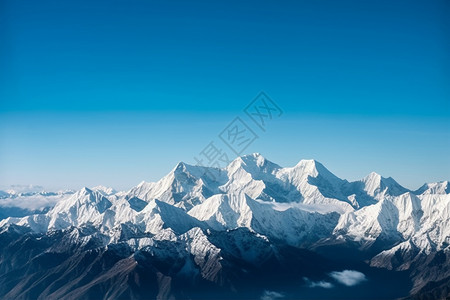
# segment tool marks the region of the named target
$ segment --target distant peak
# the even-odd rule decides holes
[[[304,159],[300,160],[297,164],[297,166],[315,166],[318,162],[314,159]]]
[[[254,153],[246,155],[240,157],[243,162],[253,162],[257,164],[258,165],[262,165],[267,160],[259,153]]]
[[[96,191],[101,193],[105,195],[109,195],[113,194],[117,192],[116,190],[110,187],[105,187],[107,186],[98,185],[100,186],[96,186],[91,189],[92,191]]]
[[[81,194],[92,194],[93,191],[90,189],[86,187],[84,187],[78,192]]]
[[[438,181],[440,182],[426,183],[421,187],[417,190],[416,189],[415,194],[449,194],[450,192],[450,186],[449,181]]]
[[[389,186],[394,185],[398,185],[398,183],[391,177],[384,177],[379,174],[375,172],[371,172],[360,181],[362,181],[366,183],[376,183],[380,184],[383,183]]]
[[[181,161],[174,167],[173,172],[185,172],[187,170],[188,166],[185,162]]]
[[[377,180],[375,181],[380,181],[383,177],[379,174],[375,172],[370,172],[368,175],[363,178],[364,183],[365,182],[373,181]]]
[[[310,173],[314,173],[316,172],[320,173],[324,172],[329,173],[329,171],[319,162],[313,159],[303,159],[299,161],[295,167],[298,168],[300,168],[304,170],[304,172]]]
[[[149,183],[144,180],[140,182],[137,186],[137,187],[141,187],[148,184]]]
[[[100,192],[89,188],[88,187],[84,187],[76,193],[77,195],[82,197],[83,196],[96,197],[103,196],[103,193]]]
[[[260,176],[266,176],[264,174],[268,174],[276,172],[276,170],[281,169],[280,166],[268,160],[258,153],[254,153],[252,154],[245,155],[235,158],[226,168],[227,172],[231,174],[238,172],[243,171],[250,174],[254,178],[260,178]]]
[[[381,194],[388,193],[386,194],[397,196],[404,193],[410,191],[403,187],[399,184],[391,177],[386,178],[375,172],[370,172],[367,176],[360,180],[364,186],[364,190],[371,196],[376,196],[377,194]]]
[[[176,165],[168,175],[170,177],[175,176],[177,179],[179,176],[183,176],[179,178],[184,178],[187,174],[190,178],[192,176],[198,179],[205,175],[205,168],[211,168],[213,167],[204,166],[200,164],[198,165],[187,164],[187,163],[181,161]]]
[[[260,153],[256,152],[254,153],[249,154],[241,156],[244,157],[249,158],[251,157],[256,159],[260,158],[264,159],[264,158]]]
[[[186,164],[182,161],[180,161],[180,163],[179,161],[175,167],[175,169],[184,168],[185,168]]]
[[[305,176],[318,177],[318,176],[326,178],[329,180],[334,180],[339,179],[338,177],[331,172],[322,164],[316,160],[312,159],[302,159],[295,165],[293,169],[300,174],[303,174]]]
[[[267,170],[270,169],[270,170],[275,169],[281,168],[280,166],[270,161],[264,157],[259,153],[253,153],[251,154],[245,155],[238,157],[231,162],[228,166],[229,167],[226,168],[231,169],[242,167],[248,171],[256,171],[256,169],[260,169],[262,168]]]

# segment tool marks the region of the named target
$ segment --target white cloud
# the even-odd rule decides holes
[[[53,207],[56,203],[69,197],[73,194],[73,191],[63,191],[52,193],[42,193],[30,192],[27,194],[21,194],[15,191],[12,193],[2,193],[0,192],[0,207],[15,207],[23,209],[27,209],[31,210],[42,209],[48,207]]]
[[[306,283],[308,287],[313,288],[318,287],[328,289],[332,288],[335,286],[331,283],[326,281],[312,281],[305,277],[303,278]]]
[[[52,207],[63,198],[60,196],[46,197],[37,195],[35,196],[10,198],[0,199],[0,207],[16,207],[24,209],[34,210],[38,209],[42,209],[46,207]]]
[[[330,276],[340,283],[347,286],[353,286],[361,283],[367,280],[366,276],[362,273],[358,271],[352,270],[343,270],[345,271],[338,272],[336,271],[329,274]]]
[[[284,298],[284,294],[278,292],[265,290],[263,294],[260,299],[263,300],[273,300],[280,299]]]

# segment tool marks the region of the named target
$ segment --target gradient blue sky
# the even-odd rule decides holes
[[[415,189],[425,182],[450,179],[450,20],[450,2],[446,1],[224,1],[33,1],[8,0],[0,2],[0,187],[16,184],[38,184],[51,188],[76,188],[101,184],[124,190],[142,181],[156,180],[165,174],[179,161],[194,163],[194,158],[236,116],[246,117],[241,110],[263,89],[284,111],[283,116],[269,124],[265,133],[255,130],[261,137],[247,149],[247,153],[258,152],[284,166],[292,166],[303,158],[316,158],[339,177],[354,181],[373,171],[392,177],[407,187]]]

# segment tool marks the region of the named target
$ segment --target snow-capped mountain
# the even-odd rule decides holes
[[[115,195],[113,194],[119,193],[116,190],[110,187],[105,187],[107,186],[98,185],[100,186],[96,186],[92,188],[90,188],[94,191],[100,192],[103,196]]]
[[[230,280],[228,267],[242,260],[251,265],[260,265],[266,262],[277,265],[290,259],[280,250],[275,251],[275,247],[290,247],[320,253],[343,247],[354,249],[373,267],[411,272],[414,294],[429,289],[430,281],[442,283],[450,278],[450,271],[441,270],[438,276],[429,276],[421,264],[428,258],[437,254],[447,256],[450,251],[450,197],[448,181],[426,184],[416,191],[410,191],[392,179],[373,173],[356,182],[340,179],[315,160],[301,160],[296,166],[284,168],[268,160],[258,153],[235,158],[225,169],[209,168],[180,163],[158,182],[143,182],[125,192],[117,192],[113,189],[101,186],[58,194],[33,194],[33,196],[54,197],[58,200],[46,211],[21,217],[12,215],[0,221],[0,238],[25,234],[45,240],[58,233],[76,248],[97,247],[104,249],[115,249],[126,256],[134,252],[134,263],[148,264],[151,257],[173,261],[176,270],[171,279],[184,274],[196,274],[205,280],[225,287]],[[165,277],[158,278],[158,287],[163,299],[171,295]],[[3,193],[0,200],[30,196]],[[223,240],[232,237],[234,249]],[[252,243],[261,245],[260,249],[252,249]],[[7,273],[15,267],[11,266],[2,271]],[[52,295],[69,295],[61,290],[61,294]]]
[[[445,195],[450,193],[450,182],[448,181],[440,181],[442,182],[438,182],[425,184],[414,193],[418,194],[441,194]]]

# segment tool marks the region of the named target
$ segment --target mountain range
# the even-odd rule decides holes
[[[6,299],[207,299],[211,298],[272,299],[290,298],[301,299],[393,299],[397,298],[436,299],[450,297],[450,181],[429,183],[414,191],[404,188],[392,178],[373,173],[353,183],[339,178],[316,160],[301,160],[296,166],[283,168],[256,153],[236,158],[224,169],[178,163],[169,173],[157,182],[143,182],[123,193],[107,187],[84,188],[78,191],[16,193],[12,191],[0,191],[0,297]],[[23,202],[39,204],[25,208]]]

